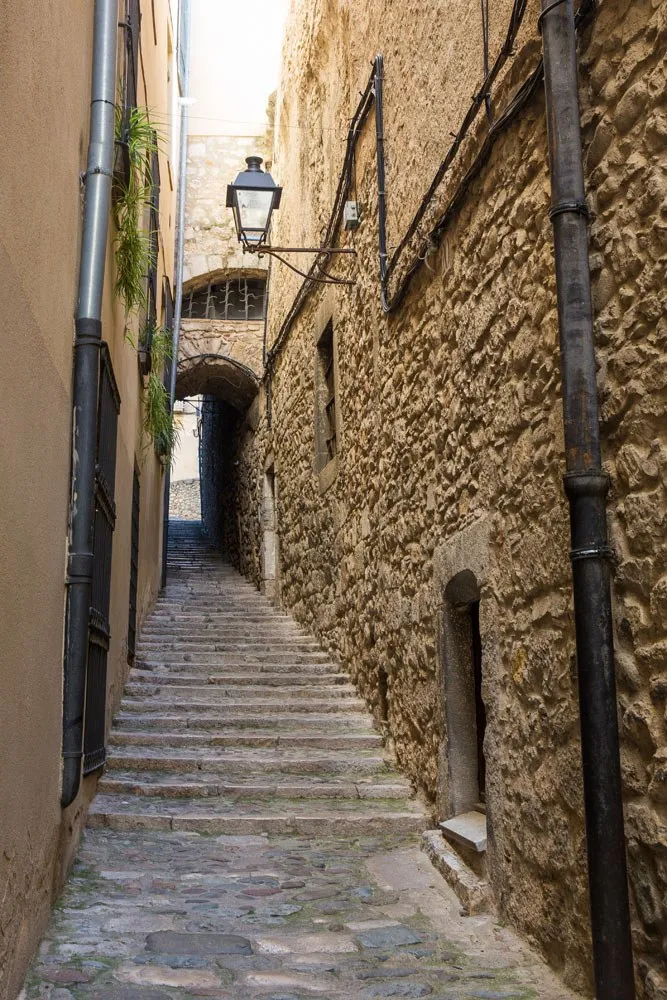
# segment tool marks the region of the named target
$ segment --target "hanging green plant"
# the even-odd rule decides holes
[[[170,396],[163,381],[162,374],[173,355],[172,335],[170,330],[164,327],[159,327],[151,330],[151,369],[145,380],[143,429],[149,439],[153,444],[156,452],[165,465],[171,462],[178,439],[178,431],[175,426],[170,413]]]
[[[126,318],[140,309],[148,309],[149,314],[137,345],[128,326],[125,332],[126,338],[139,353],[144,376],[143,431],[148,440],[152,443],[159,458],[166,465],[170,463],[178,437],[170,410],[170,395],[163,381],[163,373],[172,356],[172,332],[166,328],[156,326],[154,297],[149,308],[148,273],[157,267],[157,234],[144,224],[151,204],[151,194],[154,181],[152,167],[161,140],[145,108],[132,108],[129,112],[118,109],[116,117],[116,142],[125,149],[129,169],[114,183],[114,209],[116,232],[114,245],[116,268],[115,296],[123,302]]]
[[[114,293],[123,303],[127,317],[141,307],[145,308],[147,299],[146,277],[151,267],[155,266],[155,247],[149,230],[144,227],[144,219],[150,200],[152,179],[151,174],[151,163],[153,155],[158,149],[160,139],[149,118],[146,108],[132,108],[128,114],[117,108],[116,117],[116,142],[126,147],[129,159],[129,169],[125,178],[116,181],[114,188],[114,212],[116,225],[115,246],[116,278]]]

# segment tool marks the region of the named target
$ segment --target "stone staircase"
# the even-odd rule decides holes
[[[273,834],[327,835],[400,834],[424,830],[430,823],[407,783],[396,771],[365,708],[348,679],[310,637],[250,585],[208,546],[197,522],[171,522],[168,585],[143,627],[135,664],[111,733],[108,764],[90,812],[89,825],[120,830],[172,830],[234,835]]]

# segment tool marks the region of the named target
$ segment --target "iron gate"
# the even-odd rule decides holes
[[[135,467],[133,479],[132,512],[130,577],[129,608],[128,633],[127,643],[128,647],[128,663],[133,664],[135,659],[136,651],[137,594],[138,582],[139,536],[140,500],[140,484],[139,475]]]
[[[115,526],[116,510],[114,501],[117,429],[120,399],[107,346],[103,344],[100,354],[100,364],[93,552],[94,557],[89,629],[85,714],[83,775],[93,772],[103,765],[106,757],[105,738],[107,663],[110,635],[109,617],[113,531]]]

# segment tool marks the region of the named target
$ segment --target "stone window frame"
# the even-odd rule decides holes
[[[469,618],[460,612],[475,600],[480,600],[480,632],[483,645],[483,694],[488,692],[501,673],[492,599],[488,594],[492,522],[488,514],[455,534],[435,549],[433,561],[436,602],[435,623],[437,642],[437,682],[439,694],[438,712],[440,733],[436,806],[439,820],[450,819],[474,807],[477,772],[476,728],[471,725],[475,712],[471,665],[463,662],[470,632]],[[488,697],[484,697],[487,718],[486,723],[485,756],[487,766],[486,785],[486,808],[490,829],[494,803],[493,706]],[[455,717],[463,700],[463,726],[457,726]],[[456,675],[470,681],[457,689]]]
[[[274,604],[279,604],[280,598],[279,520],[278,511],[278,471],[274,452],[270,451],[265,458],[262,479],[261,515],[260,515],[262,538],[260,555],[261,571],[261,590]]]
[[[339,469],[343,426],[341,417],[339,363],[339,340],[336,318],[335,297],[331,289],[324,297],[316,315],[314,343],[314,444],[315,448],[314,471],[318,479],[319,493],[323,494],[331,487],[337,476]],[[326,442],[331,439],[331,424],[327,414],[327,408],[330,387],[326,381],[321,347],[324,341],[330,338],[331,344],[331,352],[333,383],[335,452],[332,457]]]

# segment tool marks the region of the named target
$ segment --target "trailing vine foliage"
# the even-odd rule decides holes
[[[170,398],[162,378],[167,362],[173,358],[173,344],[171,331],[164,327],[158,327],[152,330],[151,347],[151,369],[145,381],[143,429],[152,442],[158,456],[165,464],[172,459],[178,439],[178,435],[170,411]]]
[[[143,108],[131,108],[129,118],[124,122],[122,109],[117,109],[116,120],[116,142],[126,144],[129,161],[129,168],[126,178],[116,180],[114,188],[114,210],[116,227],[115,246],[116,277],[115,294],[124,303],[126,317],[146,305],[146,275],[155,262],[151,232],[144,225],[146,210],[150,203],[151,183],[151,160],[158,147],[159,139],[150,121],[147,110]]]
[[[124,178],[114,180],[114,214],[116,227],[114,250],[116,267],[115,296],[123,303],[126,319],[139,310],[147,308],[147,275],[156,264],[155,256],[157,243],[145,222],[150,202],[152,179],[151,163],[161,140],[151,122],[147,109],[138,107],[130,110],[128,118],[123,118],[122,108],[116,111],[116,142],[126,145],[129,168]],[[165,465],[171,461],[177,437],[170,409],[170,395],[163,381],[163,372],[172,355],[172,335],[170,330],[156,326],[153,318],[149,316],[141,340],[150,347],[149,371],[144,380],[143,431],[152,443],[159,458]],[[136,349],[131,331],[126,324],[125,338]]]

